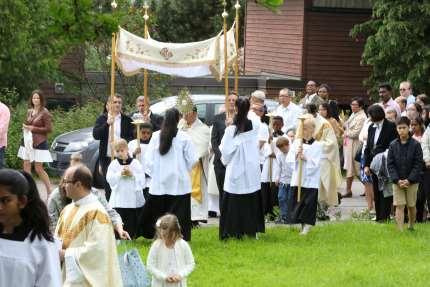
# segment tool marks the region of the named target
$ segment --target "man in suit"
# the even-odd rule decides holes
[[[110,143],[110,127],[114,124],[114,140],[121,138],[125,139],[127,141],[134,139],[134,129],[131,118],[122,113],[122,96],[119,94],[115,94],[112,101],[108,103],[107,113],[104,113],[97,118],[93,131],[93,136],[96,140],[100,140],[99,151],[99,163],[101,167],[103,176],[105,177],[107,172],[108,167],[111,161],[111,157],[113,152],[112,143]],[[104,186],[107,200],[109,201],[111,190],[109,185],[105,179],[104,182]]]
[[[378,180],[377,175],[370,170],[370,166],[373,159],[377,154],[385,152],[389,147],[390,143],[397,138],[397,133],[395,124],[385,119],[385,113],[383,108],[379,104],[375,104],[369,107],[368,112],[369,115],[373,124],[369,126],[367,142],[364,152],[364,171],[366,175],[371,176],[374,190],[374,196],[376,216],[376,221],[380,222],[390,219],[391,208],[394,196],[384,197],[383,191],[379,189]]]
[[[301,99],[299,104],[304,108],[309,104],[314,104],[318,108],[324,101],[321,97],[317,95],[317,85],[315,81],[309,80],[305,87],[306,93],[306,95]]]
[[[225,130],[228,125],[232,124],[235,113],[235,103],[238,97],[233,91],[228,97],[228,101],[226,109],[228,116],[226,119],[226,112],[215,115],[211,135],[211,145],[214,152],[214,168],[219,194],[220,205],[221,207],[222,197],[224,190],[225,167],[221,161],[221,153],[219,147],[224,134]]]
[[[144,96],[141,96],[137,97],[136,102],[137,112],[132,115],[132,117],[137,114],[141,115],[144,121],[149,122],[151,123],[154,132],[160,130],[163,121],[163,117],[157,114],[152,113],[148,106],[146,108],[145,100]]]

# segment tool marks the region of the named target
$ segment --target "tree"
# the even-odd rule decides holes
[[[61,73],[58,68],[62,56],[72,49],[88,41],[96,41],[102,37],[106,37],[117,28],[117,20],[109,13],[95,13],[93,0],[40,0],[36,1],[26,0],[2,0],[0,4],[0,40],[0,74],[0,88],[16,88],[21,97],[27,97],[31,90],[37,88],[42,81],[62,77]]]
[[[374,0],[372,18],[363,24],[355,25],[350,34],[357,39],[364,37],[366,41],[362,58],[362,63],[372,67],[371,76],[365,81],[365,85],[374,91],[377,83],[387,81],[397,87],[401,81],[410,80],[413,84],[415,93],[430,92],[430,3],[429,1],[385,0]]]

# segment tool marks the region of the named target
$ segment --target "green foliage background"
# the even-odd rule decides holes
[[[372,73],[365,83],[373,91],[373,95],[375,95],[377,83],[387,81],[396,87],[404,80],[409,80],[413,83],[415,95],[422,93],[430,94],[430,1],[386,0],[373,0],[373,9],[372,18],[368,21],[353,28],[351,32],[352,36],[359,39],[362,38],[366,39],[365,48],[362,57],[362,63],[372,66]]]

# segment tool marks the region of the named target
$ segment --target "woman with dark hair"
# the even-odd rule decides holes
[[[239,97],[236,103],[237,113],[234,118],[233,124],[227,127],[220,146],[221,155],[221,159],[226,168],[226,172],[224,186],[224,193],[220,209],[221,215],[219,229],[219,235],[220,239],[226,239],[230,237],[240,238],[246,235],[255,238],[258,232],[264,232],[264,218],[261,201],[260,188],[260,179],[261,173],[259,159],[258,141],[259,121],[255,119],[252,120],[248,119],[248,113],[250,106],[249,100],[245,97]]]
[[[342,143],[344,130],[343,129],[343,124],[339,117],[339,116],[333,105],[328,104],[330,103],[325,102],[319,106],[319,115],[323,117],[329,122],[335,133],[339,146],[341,146],[341,142]]]
[[[0,268],[2,272],[0,278],[0,286],[16,286],[18,281],[20,286],[61,286],[61,276],[59,250],[49,229],[49,219],[47,210],[45,205],[40,198],[36,185],[30,174],[9,169],[1,169],[0,174]]]
[[[373,185],[374,197],[376,216],[376,221],[380,222],[388,220],[390,216],[393,199],[393,196],[387,192],[380,189],[378,182],[378,177],[376,173],[370,169],[372,161],[377,155],[386,151],[393,140],[397,138],[397,132],[395,124],[385,119],[385,113],[383,108],[378,104],[374,104],[368,108],[368,113],[372,123],[368,129],[368,135],[366,145],[364,152],[364,172],[367,176],[371,176]]]
[[[410,131],[412,135],[412,138],[418,141],[419,142],[421,142],[422,137],[425,131],[425,127],[423,121],[421,117],[417,117],[417,118],[410,120]]]
[[[364,105],[362,98],[353,98],[351,102],[351,109],[352,113],[346,121],[344,125],[345,129],[343,141],[344,165],[343,167],[346,171],[346,192],[342,197],[352,197],[352,184],[355,176],[360,176],[360,164],[355,159],[356,155],[360,148],[360,144],[359,135],[366,121],[367,117],[363,109]]]
[[[23,129],[24,137],[18,152],[18,157],[23,160],[23,168],[27,173],[31,174],[32,166],[32,162],[34,162],[35,171],[39,177],[43,182],[45,186],[48,198],[51,191],[51,185],[49,177],[43,167],[43,162],[52,162],[52,158],[49,149],[47,138],[48,134],[52,131],[52,116],[46,108],[45,106],[46,102],[42,92],[39,89],[32,92],[29,102],[30,109],[27,111],[27,115],[23,125]]]
[[[430,118],[430,105],[426,105],[423,109],[421,117],[423,120],[425,127],[427,128],[428,124],[429,126]]]
[[[407,106],[406,113],[407,117],[410,119],[408,120],[412,120],[418,117],[421,117],[423,110],[422,106],[419,104],[415,102]]]
[[[165,117],[160,131],[155,132],[150,141],[145,154],[145,159],[146,171],[151,178],[149,189],[149,196],[147,201],[144,206],[141,224],[143,236],[147,238],[154,238],[156,220],[167,213],[177,215],[185,241],[191,241],[191,189],[190,171],[198,159],[198,154],[190,138],[185,132],[178,130],[178,125],[180,118],[180,112],[175,108],[171,108],[166,111]]]

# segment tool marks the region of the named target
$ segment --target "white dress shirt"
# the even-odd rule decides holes
[[[374,141],[374,145],[376,145],[377,141],[378,141],[381,130],[382,130],[383,120],[379,122],[373,124],[374,129],[375,127]]]
[[[288,106],[279,105],[275,111],[276,116],[281,116],[283,119],[283,127],[282,129],[285,134],[289,129],[294,128],[294,130],[297,126],[298,119],[301,114],[303,113],[303,109],[302,109],[298,106],[292,102],[290,102]]]

